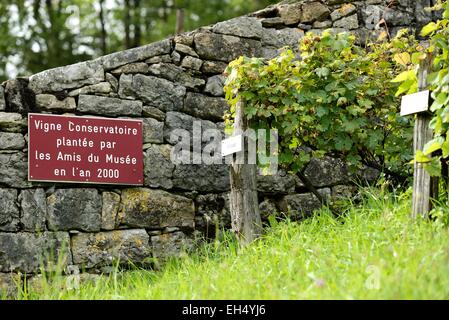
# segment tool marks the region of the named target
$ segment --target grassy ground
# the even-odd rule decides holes
[[[230,238],[203,247],[199,253],[171,261],[161,272],[138,270],[123,273],[117,272],[94,283],[85,283],[77,290],[67,290],[64,283],[42,281],[39,292],[29,289],[18,296],[23,299],[411,299],[449,299],[449,234],[447,226],[441,219],[431,222],[418,219],[413,221],[409,218],[410,204],[410,192],[400,195],[384,192],[378,189],[369,189],[364,192],[361,203],[356,205],[349,203],[343,216],[335,218],[325,208],[312,218],[300,223],[286,221],[272,224],[263,239],[242,249]]]

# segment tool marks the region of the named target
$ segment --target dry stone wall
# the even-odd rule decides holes
[[[5,290],[11,282],[10,272],[37,274],[43,258],[55,261],[63,254],[62,262],[68,273],[84,268],[90,272],[107,271],[115,259],[151,266],[152,257],[162,260],[192,245],[195,234],[213,235],[216,225],[227,228],[230,224],[229,207],[229,178],[227,165],[175,164],[169,158],[175,144],[170,139],[171,131],[177,129],[192,130],[193,121],[199,120],[203,129],[209,128],[223,130],[222,115],[227,106],[223,93],[223,71],[230,61],[242,55],[271,58],[276,55],[280,47],[295,46],[304,33],[310,30],[317,32],[329,28],[335,31],[349,30],[357,35],[360,43],[378,35],[382,29],[375,26],[384,18],[392,34],[402,26],[415,30],[435,17],[422,9],[433,1],[398,0],[394,1],[373,0],[359,1],[328,0],[324,1],[301,1],[273,6],[246,16],[219,23],[148,45],[104,56],[97,59],[45,71],[31,76],[7,81],[0,86],[0,290]],[[27,177],[27,116],[29,112],[143,119],[144,126],[143,144],[145,184],[141,187],[28,182]],[[261,210],[264,216],[276,210],[289,211],[298,218],[311,213],[320,204],[296,177],[280,172],[273,176],[259,176],[258,183]],[[353,178],[343,163],[336,159],[313,160],[305,173],[323,196],[337,198],[351,193],[353,188],[350,184]],[[376,171],[368,168],[359,176],[369,179],[376,179]]]

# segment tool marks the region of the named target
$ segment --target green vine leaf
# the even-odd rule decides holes
[[[423,154],[427,156],[438,150],[441,149],[442,146],[444,142],[445,138],[440,136],[431,140],[425,144],[423,150]]]
[[[428,172],[430,176],[436,177],[440,177],[441,175],[441,162],[439,157],[433,157],[431,161],[425,164],[424,165],[424,169]]]
[[[424,26],[420,33],[420,35],[424,37],[437,30],[438,28],[438,24],[434,22],[431,22]]]

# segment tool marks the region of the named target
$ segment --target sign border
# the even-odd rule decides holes
[[[53,180],[37,180],[30,178],[30,120],[33,115],[42,115],[46,116],[63,117],[74,117],[90,119],[100,119],[115,120],[124,121],[122,120],[140,122],[141,126],[142,133],[143,135],[143,120],[139,119],[126,118],[122,119],[114,118],[110,118],[98,116],[88,116],[66,115],[61,115],[38,113],[28,113],[27,118],[27,133],[28,137],[27,148],[27,160],[28,168],[27,177],[29,182],[35,182],[58,183],[83,184],[111,185],[136,186],[144,186],[145,175],[143,174],[142,184],[120,183],[99,182],[83,181],[85,182],[77,181]],[[144,162],[142,157],[142,170],[144,170]]]

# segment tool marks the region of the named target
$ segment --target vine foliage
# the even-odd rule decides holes
[[[277,129],[279,134],[279,164],[289,172],[301,173],[312,157],[335,156],[347,162],[352,169],[356,170],[368,165],[381,170],[388,175],[402,182],[409,176],[410,166],[406,165],[412,158],[412,130],[410,118],[399,116],[399,100],[395,94],[401,85],[398,81],[391,82],[397,75],[410,69],[410,54],[419,46],[413,37],[403,30],[390,41],[381,40],[362,47],[356,45],[354,36],[348,33],[334,34],[329,31],[324,32],[319,36],[308,32],[299,44],[299,51],[286,48],[275,58],[268,61],[263,59],[242,57],[230,63],[226,71],[228,77],[225,86],[226,98],[231,105],[230,112],[225,116],[227,124],[232,124],[236,104],[239,99],[245,99],[245,113],[254,128]]]

